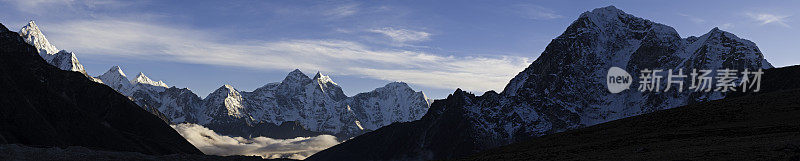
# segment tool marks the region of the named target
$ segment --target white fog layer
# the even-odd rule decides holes
[[[249,139],[241,137],[233,137],[221,135],[203,126],[195,124],[183,123],[184,124],[171,125],[175,130],[192,144],[207,155],[219,155],[223,156],[234,155],[260,156],[267,159],[278,158],[303,159],[315,153],[340,143],[336,139],[336,137],[329,135],[321,135],[314,137],[299,137],[292,139],[276,139],[264,137],[257,137]]]

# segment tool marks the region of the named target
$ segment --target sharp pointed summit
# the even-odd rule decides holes
[[[311,79],[317,79],[322,77],[325,76],[320,73],[322,72],[317,71],[317,72],[313,78]]]
[[[319,72],[317,72],[313,78],[311,79],[316,81],[320,84],[327,84],[329,83],[335,86],[339,86],[328,76],[324,75]]]
[[[732,33],[722,30],[716,27],[700,37],[687,38],[687,50],[692,53],[687,53],[687,55],[691,55],[691,59],[684,63],[688,66],[701,69],[717,69],[725,67],[730,68],[742,69],[746,67],[757,66],[763,69],[774,68],[763,56],[763,54],[756,44],[749,40],[741,38]],[[729,62],[733,60],[740,61],[735,63]]]
[[[411,89],[408,85],[407,83],[403,82],[393,82],[391,83],[390,83],[384,86],[385,87],[396,88]]]
[[[234,95],[239,95],[239,93],[237,89],[231,85],[227,84],[224,84],[218,88],[213,92],[206,97],[206,98],[217,97],[215,96],[223,97],[223,100],[226,96],[227,97]]]
[[[593,9],[592,11],[588,11],[583,13],[582,16],[586,14],[591,14],[599,16],[605,16],[607,17],[612,16],[616,16],[626,14],[624,11],[619,9],[612,5],[609,6],[600,8]]]
[[[246,121],[250,121],[248,118],[249,112],[245,109],[247,108],[243,102],[242,94],[232,86],[227,84],[225,84],[207,96],[204,101],[204,105],[206,108],[206,115],[219,121],[227,120],[232,119],[247,119]],[[210,123],[208,122],[213,120],[204,120],[203,124],[204,123]]]
[[[328,76],[324,75],[320,72],[317,72],[314,77],[313,80],[320,91],[326,94],[333,99],[337,101],[347,98],[347,97],[343,92],[340,86],[336,83]]]
[[[311,79],[301,71],[298,69],[294,69],[296,70],[291,71],[285,78],[283,82],[285,83],[292,82],[303,82],[308,81]]]
[[[49,42],[39,27],[32,19],[27,25],[21,28],[19,34],[25,41],[27,43],[34,46],[39,51],[39,55],[48,63],[57,67],[63,70],[74,71],[80,72],[86,75],[85,69],[79,62],[77,58],[74,53],[63,50],[58,50],[54,45]]]
[[[62,50],[55,54],[55,55],[51,61],[49,63],[63,70],[73,71],[77,71],[86,74],[85,70],[83,66],[78,60],[76,56],[73,52],[69,52],[65,50]]]
[[[109,74],[120,75],[124,77],[127,77],[119,66],[114,66],[112,67],[105,73],[103,75]]]
[[[65,160],[103,160],[104,156],[87,156],[83,154],[107,153],[120,160],[127,160],[126,155],[118,155],[112,153],[132,153],[140,156],[189,155],[203,155],[203,153],[191,144],[171,127],[149,113],[144,111],[125,96],[121,95],[104,85],[88,81],[85,75],[59,69],[43,61],[34,47],[16,33],[0,29],[0,81],[0,98],[0,128],[1,160],[42,160],[34,158],[61,158]],[[28,145],[35,145],[39,147],[78,147],[81,151],[78,157],[70,157],[74,152],[58,152],[54,153],[11,148],[5,145],[14,145],[19,148]],[[36,25],[32,22],[26,28],[34,29]],[[28,37],[28,41],[35,39]]]
[[[168,87],[166,84],[161,81],[157,81],[157,82],[152,80],[146,76],[145,77],[144,73],[140,72],[136,77],[134,80],[131,80],[131,84],[135,84],[139,83],[142,84],[146,84],[161,87]]]
[[[224,88],[230,91],[236,91],[236,90],[232,85],[226,84],[224,85],[220,88]]]
[[[127,92],[131,87],[131,86],[130,82],[125,74],[119,66],[112,66],[108,71],[101,75],[96,78],[100,79],[105,84],[121,93],[126,94],[127,94]]]
[[[46,60],[53,59],[45,56],[50,55],[55,55],[59,50],[47,40],[45,36],[33,20],[31,20],[28,24],[21,29],[19,33],[25,40],[27,43],[32,45],[38,49],[40,56],[45,57]]]

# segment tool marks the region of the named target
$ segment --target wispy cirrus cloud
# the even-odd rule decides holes
[[[23,11],[31,12],[35,12],[37,8],[42,8],[57,5],[66,5],[71,4],[75,1],[73,0],[22,0],[24,1],[16,0],[2,0],[2,2],[8,3],[16,6],[18,10]]]
[[[736,26],[731,23],[725,23],[717,26],[719,27],[719,28],[724,30],[728,30],[734,28],[732,27]]]
[[[359,4],[353,3],[346,3],[348,4],[343,4],[334,6],[325,10],[324,9],[323,15],[332,17],[336,18],[340,18],[354,15],[355,14],[359,11],[359,7],[358,9]]]
[[[405,50],[397,48],[382,48],[378,49],[353,41],[330,39],[298,39],[274,41],[248,40],[241,40],[233,42],[223,41],[225,34],[215,34],[216,32],[169,26],[158,23],[112,19],[66,21],[57,28],[48,32],[51,39],[66,40],[57,42],[60,48],[73,50],[81,54],[103,54],[142,59],[213,65],[242,67],[254,69],[287,71],[296,68],[309,71],[329,71],[333,74],[350,75],[390,81],[401,81],[423,86],[442,89],[460,88],[473,91],[500,90],[517,73],[529,65],[531,60],[525,57],[505,56],[482,57],[468,56],[445,56],[423,52]],[[429,35],[418,33],[414,36],[402,35],[394,35],[401,41],[421,40]]]
[[[691,21],[698,24],[706,22],[704,21],[706,20],[695,16],[682,13],[678,13],[678,15],[679,15],[686,18]]]
[[[552,19],[563,18],[564,16],[557,14],[554,10],[537,5],[529,4],[518,4],[513,8],[516,12],[518,14],[524,18],[536,20],[547,20]]]
[[[31,14],[39,15],[50,14],[54,12],[60,12],[54,10],[64,10],[62,12],[72,11],[77,12],[83,12],[94,9],[111,9],[129,6],[135,3],[129,1],[111,0],[0,0],[0,1],[16,6],[17,10]]]
[[[383,27],[385,28],[372,29],[368,30],[369,32],[378,33],[388,37],[392,39],[393,41],[402,43],[409,42],[413,42],[429,40],[431,34],[426,32],[409,30],[407,29],[388,27]]]
[[[280,14],[284,16],[291,17],[309,19],[315,19],[320,18],[327,21],[336,20],[340,19],[354,16],[361,12],[362,8],[360,3],[343,1],[319,1],[319,3],[314,5],[307,6],[303,5],[288,5],[277,7],[269,6],[268,11]],[[263,8],[256,8],[258,11],[263,10]]]
[[[760,22],[760,25],[770,24],[773,23],[778,24],[785,27],[792,27],[786,23],[789,16],[778,15],[774,14],[762,13],[747,13],[747,16],[756,21]]]

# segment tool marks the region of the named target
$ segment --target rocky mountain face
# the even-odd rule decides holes
[[[545,136],[484,151],[458,160],[762,160],[792,160],[800,157],[800,132],[800,122],[796,121],[800,118],[800,83],[800,66],[765,69],[760,92],[754,93],[733,93],[720,100],[698,103],[608,122],[589,127]],[[740,151],[747,148],[747,152]]]
[[[772,68],[754,43],[716,28],[699,37],[681,38],[675,30],[671,27],[627,14],[612,5],[581,14],[561,35],[551,41],[539,58],[509,82],[501,94],[491,91],[479,96],[458,90],[444,100],[436,100],[422,119],[418,121],[388,126],[360,136],[311,156],[309,160],[422,160],[454,158],[481,151],[489,148],[529,139],[535,137],[593,125],[609,121],[699,102],[724,98],[727,93],[715,92],[697,92],[688,89],[688,80],[682,92],[675,90],[664,92],[641,92],[637,90],[639,86],[635,81],[629,90],[613,94],[606,89],[606,72],[612,67],[619,67],[638,77],[643,69],[683,70],[686,75],[693,70],[745,69],[754,70]],[[667,85],[665,80],[660,86]]]
[[[202,100],[189,90],[185,88],[181,89],[174,87],[170,88],[162,81],[154,81],[150,79],[142,73],[139,73],[134,80],[128,80],[126,75],[119,66],[114,66],[103,74],[95,78],[126,96],[147,111],[152,113],[168,123],[174,121],[179,122],[183,122],[187,120],[193,121],[197,119],[191,117],[187,118],[187,113],[193,113],[194,107],[198,107],[197,102]]]
[[[423,93],[414,91],[404,83],[400,82],[393,82],[369,92],[361,93],[349,98],[343,100],[342,106],[344,106],[355,114],[359,121],[357,124],[360,129],[365,129],[374,130],[398,121],[405,122],[417,120],[427,112],[427,108],[422,108],[429,106],[429,101]]]
[[[59,50],[47,40],[45,36],[39,28],[34,21],[28,21],[30,22],[19,31],[19,35],[24,38],[25,42],[29,44],[34,46],[38,50],[38,54],[47,62],[63,70],[80,72],[86,74],[84,67],[80,63],[74,53],[63,50]]]
[[[163,82],[151,80],[141,73],[133,80],[129,81],[120,68],[115,66],[97,78],[121,93],[128,96],[142,107],[155,109],[172,123],[194,123],[203,125],[222,134],[238,136],[265,136],[279,138],[291,138],[299,136],[313,136],[321,134],[332,134],[344,139],[397,122],[406,122],[416,120],[422,117],[429,107],[427,97],[421,92],[416,92],[405,83],[397,82],[388,84],[373,91],[359,94],[353,97],[346,96],[338,85],[330,77],[317,73],[312,79],[299,70],[291,71],[282,82],[270,83],[251,92],[241,91],[230,85],[224,85],[202,99],[188,89],[184,88],[167,87]]]
[[[4,98],[0,102],[0,144],[20,144],[36,146],[55,146],[59,147],[78,146],[113,151],[124,151],[155,155],[178,154],[203,154],[188,142],[169,126],[108,86],[88,80],[82,73],[64,71],[50,63],[40,55],[43,48],[30,45],[31,40],[42,40],[21,37],[19,33],[12,32],[0,24],[0,97]]]

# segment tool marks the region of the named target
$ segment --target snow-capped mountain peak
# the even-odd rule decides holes
[[[339,85],[332,81],[332,79],[328,76],[324,75],[319,72],[317,72],[317,74],[312,79],[317,81],[320,84],[332,83],[334,85]]]
[[[312,80],[315,82],[313,85],[317,87],[317,89],[326,94],[331,98],[335,100],[335,101],[339,101],[346,98],[347,97],[343,92],[340,86],[336,83],[328,76],[321,74],[321,72],[317,72]]]
[[[25,40],[28,43],[32,45],[38,49],[40,54],[44,59],[49,61],[53,57],[48,55],[54,55],[60,51],[47,40],[45,36],[33,20],[31,20],[28,24],[21,29],[19,33]]]
[[[310,81],[311,79],[301,71],[299,69],[295,69],[286,76],[282,82],[283,83],[302,83]]]
[[[715,27],[705,34],[699,37],[686,38],[687,48],[687,54],[691,54],[693,57],[683,64],[692,67],[706,69],[710,69],[733,68],[742,69],[746,67],[759,66],[764,69],[770,68],[774,67],[770,63],[763,58],[763,54],[754,42],[739,37],[731,33],[727,32]],[[731,60],[741,61],[733,64]]]
[[[121,93],[126,94],[127,90],[129,90],[131,85],[130,82],[125,74],[119,66],[112,66],[108,71],[101,75],[97,77],[97,78],[101,80],[107,85],[120,92]]]
[[[114,66],[112,67],[105,73],[103,75],[111,74],[115,75],[119,75],[123,77],[127,77],[126,75],[119,66]]]
[[[406,83],[400,82],[393,82],[372,91],[358,94],[345,100],[345,105],[353,108],[355,115],[363,117],[358,124],[360,128],[371,129],[376,129],[390,124],[394,122],[403,122],[416,120],[422,117],[428,110],[429,104],[428,99],[422,91],[417,92],[410,88]]]
[[[226,84],[221,87],[223,87],[229,91],[236,91],[236,90],[232,85]]]
[[[306,89],[306,85],[312,83],[312,80],[298,69],[295,69],[286,76],[277,87],[276,93],[277,91],[279,95],[285,95],[287,96],[292,95],[296,95],[302,93],[304,93]]]
[[[621,18],[634,17],[631,15],[627,15],[624,11],[620,10],[613,6],[607,6],[609,7],[598,8],[591,11],[588,11],[583,13],[579,16],[579,20],[581,18],[585,18],[587,19],[595,25],[598,26],[606,26],[615,22],[619,22]]]
[[[721,92],[663,91],[647,92],[635,91],[640,84],[634,84],[629,92],[613,93],[607,91],[605,78],[610,67],[619,67],[637,76],[644,69],[685,70],[721,69],[730,68],[735,70],[771,68],[761,52],[753,43],[716,28],[707,34],[697,37],[681,38],[674,28],[625,13],[612,5],[584,13],[569,25],[563,33],[551,41],[537,59],[511,80],[500,94],[490,91],[479,97],[459,89],[444,100],[437,100],[421,120],[401,126],[388,126],[374,132],[372,136],[354,138],[348,146],[337,146],[312,156],[312,160],[320,158],[331,160],[344,159],[330,156],[363,152],[363,147],[389,147],[368,152],[386,154],[377,156],[394,156],[379,159],[388,160],[402,160],[409,156],[434,156],[424,160],[442,160],[466,155],[489,148],[504,145],[534,137],[585,127],[609,121],[699,102],[722,98],[725,94]],[[364,157],[359,159],[367,160],[379,158]],[[409,134],[404,136],[392,135],[398,133]],[[367,106],[372,102],[362,101]],[[458,148],[438,148],[454,146]],[[362,126],[367,121],[361,121]],[[406,147],[415,147],[410,150]]]
[[[150,107],[157,110],[173,123],[190,122],[224,129],[233,127],[245,129],[227,129],[239,135],[251,133],[248,128],[257,128],[252,123],[265,123],[279,125],[292,121],[302,126],[304,130],[350,137],[396,122],[405,122],[419,119],[424,115],[429,106],[429,101],[422,92],[413,91],[407,84],[400,82],[392,83],[367,93],[361,93],[351,98],[346,96],[341,89],[330,77],[318,72],[312,79],[298,70],[291,71],[282,82],[269,83],[251,92],[240,91],[231,85],[223,85],[202,99],[187,89],[165,88],[164,82],[155,82],[140,72],[133,80],[127,81],[125,74],[118,66],[114,66],[98,78],[110,82],[108,85],[127,96],[143,107]]]
[[[63,70],[76,71],[83,73],[86,73],[84,67],[82,66],[73,52],[69,52],[65,50],[61,50],[53,56],[49,63]]]
[[[400,89],[412,89],[404,82],[394,82],[390,83],[384,86],[383,88],[387,88]]]
[[[585,16],[596,15],[599,17],[614,17],[610,15],[616,15],[625,14],[625,12],[619,9],[612,5],[604,7],[591,10],[593,11],[588,11],[581,14],[581,17]]]
[[[167,85],[161,81],[157,81],[157,82],[152,80],[146,76],[141,72],[136,76],[137,77],[133,80],[131,80],[131,84],[146,84],[161,87],[167,87],[168,89],[168,85]]]
[[[229,116],[235,118],[239,118],[248,117],[245,108],[244,104],[242,104],[243,100],[242,95],[232,86],[227,84],[222,86],[207,96],[206,99],[205,105],[207,108],[206,115],[213,117],[225,116]]]
[[[59,68],[60,69],[64,70],[82,72],[80,73],[86,74],[83,66],[79,62],[77,58],[74,53],[63,50],[59,50],[53,45],[48,41],[43,33],[39,28],[34,21],[30,21],[27,25],[21,28],[19,35],[24,39],[26,43],[32,45],[39,50],[39,54],[46,62]]]
[[[489,96],[484,98],[485,104],[470,109],[470,115],[485,117],[481,125],[495,124],[481,128],[489,135],[510,136],[498,142],[513,140],[515,133],[524,133],[523,137],[539,135],[603,123],[608,121],[675,107],[695,102],[719,99],[724,94],[715,92],[704,93],[674,92],[664,93],[628,92],[614,95],[604,90],[604,77],[609,67],[620,67],[627,71],[635,73],[644,69],[684,70],[695,69],[745,69],[772,68],[754,43],[716,28],[699,37],[681,38],[677,31],[672,27],[628,14],[611,5],[584,13],[576,20],[559,36],[551,42],[539,57],[527,68],[511,80],[500,97]],[[489,127],[500,127],[513,124],[485,119],[485,118],[496,117],[494,111],[513,111],[518,114],[523,126],[508,127],[501,129],[493,129]],[[509,119],[517,119],[512,115],[508,115]],[[495,106],[493,101],[502,103]]]

